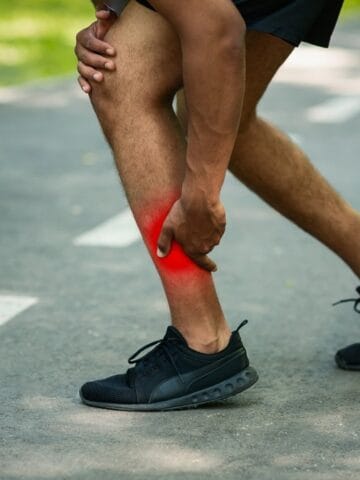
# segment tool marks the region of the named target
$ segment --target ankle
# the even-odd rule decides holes
[[[194,350],[202,353],[209,354],[217,353],[226,348],[230,340],[231,332],[228,328],[225,329],[212,334],[210,333],[204,335],[204,333],[198,334],[194,333],[190,334],[185,332],[183,334],[186,340],[189,347]]]

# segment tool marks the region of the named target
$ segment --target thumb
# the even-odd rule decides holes
[[[103,40],[105,36],[109,30],[111,26],[111,24],[110,23],[106,21],[98,20],[97,27],[97,38],[101,40]]]
[[[96,18],[99,20],[108,20],[110,18],[111,14],[110,10],[102,9],[96,11]]]
[[[97,38],[102,40],[110,29],[116,18],[110,11],[101,10],[96,12],[97,22],[97,29],[96,27]]]
[[[165,257],[169,254],[173,237],[173,233],[172,229],[168,226],[164,224],[158,240],[157,247],[157,256],[161,258]]]

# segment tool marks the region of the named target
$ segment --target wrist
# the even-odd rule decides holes
[[[206,205],[215,205],[220,201],[221,183],[215,181],[214,176],[209,177],[205,174],[200,175],[194,172],[186,171],[182,185],[181,196],[182,200],[186,203],[199,202]]]
[[[191,183],[191,184],[184,182],[182,187],[181,196],[180,200],[184,208],[189,211],[210,210],[214,209],[220,202],[220,198],[219,191],[215,190],[211,190],[203,183]]]

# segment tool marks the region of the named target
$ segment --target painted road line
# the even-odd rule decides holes
[[[74,239],[74,244],[78,246],[111,247],[126,247],[139,240],[141,237],[140,233],[130,209],[126,209],[126,210],[89,231]]]
[[[359,113],[360,113],[360,96],[352,97],[354,96],[345,96],[341,97],[336,97],[326,101],[316,106],[309,108],[306,112],[306,117],[308,121],[318,123],[340,123],[348,121]]]
[[[17,315],[30,307],[38,302],[38,299],[34,297],[29,297],[14,295],[0,295],[0,325],[4,324],[13,318]]]

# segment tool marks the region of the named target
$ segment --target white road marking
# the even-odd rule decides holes
[[[0,295],[0,325],[4,324],[20,313],[38,302],[38,299],[34,297],[29,297],[14,295]]]
[[[291,55],[283,67],[279,70],[273,81],[293,85],[297,85],[304,89],[304,87],[312,87],[321,88],[322,91],[334,95],[360,95],[360,57],[356,49],[351,50],[343,48],[320,49],[317,47],[303,45]]]
[[[319,123],[341,123],[349,120],[360,113],[360,96],[345,96],[341,97],[335,97],[316,106],[309,108],[306,112],[306,117],[308,121]]]
[[[74,240],[74,244],[79,246],[112,247],[126,247],[142,238],[130,209],[128,208],[118,215],[106,221],[95,228],[81,235]]]

